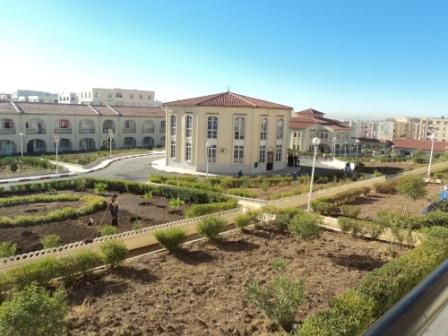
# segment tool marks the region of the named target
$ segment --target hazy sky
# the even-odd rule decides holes
[[[378,0],[294,0],[202,0],[118,1],[50,0],[20,1],[0,0],[0,91],[10,92],[18,88],[57,91],[87,87],[117,87],[155,90],[157,99],[166,101],[225,91],[229,85],[232,91],[292,106],[297,110],[312,107],[327,113],[330,117],[376,119],[388,116],[438,116],[446,114],[448,106],[448,1]]]

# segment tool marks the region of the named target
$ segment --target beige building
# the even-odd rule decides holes
[[[166,165],[180,167],[203,172],[207,170],[212,173],[229,173],[234,174],[241,171],[245,174],[257,174],[285,168],[287,163],[287,151],[289,136],[287,127],[291,110],[291,107],[241,95],[229,91],[227,92],[166,103],[166,116],[168,125],[166,134],[167,142]]]
[[[289,129],[290,135],[289,148],[294,151],[304,152],[313,151],[312,140],[315,136],[321,139],[320,152],[333,152],[333,145],[337,154],[351,151],[355,140],[352,128],[343,123],[336,120],[325,118],[324,113],[310,108],[302,111],[293,113],[289,123]]]
[[[161,104],[155,101],[155,96],[154,91],[144,90],[135,90],[115,88],[111,89],[105,88],[90,88],[79,91],[78,100],[79,104],[103,105],[120,106],[160,106]]]
[[[21,103],[3,100],[0,104],[0,155],[6,155],[20,153],[22,145],[24,153],[34,153],[55,152],[54,136],[58,136],[60,140],[59,150],[63,152],[68,151],[86,151],[109,147],[109,133],[112,132],[112,144],[114,148],[139,147],[149,147],[164,146],[165,140],[165,113],[161,107],[127,107],[103,105],[104,106],[35,103]]]

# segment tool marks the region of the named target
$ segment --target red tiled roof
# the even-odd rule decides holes
[[[157,117],[165,117],[165,111],[160,107],[134,107],[116,106],[111,107],[118,112],[123,116],[129,116],[142,117],[146,116]]]
[[[351,128],[347,126],[336,120],[331,119],[323,117],[324,113],[310,108],[310,109],[305,110],[298,112],[293,113],[293,117],[290,120],[289,124],[289,128],[296,129],[302,129],[314,126],[315,125],[320,125],[340,130],[350,130]]]
[[[430,151],[431,147],[431,141],[407,139],[395,139],[392,141],[395,148],[412,149],[427,151]],[[437,152],[444,152],[448,150],[448,142],[435,141],[434,144],[434,151]]]
[[[170,106],[208,106],[231,107],[263,108],[270,109],[285,109],[289,110],[292,109],[291,107],[250,97],[228,91],[221,93],[188,99],[173,101],[164,104]]]
[[[323,116],[324,114],[324,113],[319,111],[312,108],[310,108],[297,112],[292,113],[295,114],[299,113],[303,114],[318,115],[319,115]]]
[[[0,101],[0,114],[13,114],[17,113],[13,106],[12,107],[12,103],[8,101]]]

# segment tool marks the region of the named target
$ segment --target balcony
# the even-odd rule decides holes
[[[15,134],[16,132],[15,128],[0,128],[0,134],[4,135]]]
[[[72,133],[72,129],[70,128],[55,128],[54,131],[55,134],[70,134]]]
[[[123,128],[122,131],[122,133],[128,133],[126,134],[132,133],[136,133],[136,128]]]
[[[46,129],[33,128],[30,128],[26,129],[26,134],[30,135],[39,134],[46,134]]]
[[[94,134],[95,132],[95,128],[80,128],[78,132],[80,133],[78,134]]]
[[[142,129],[142,133],[154,133],[155,129],[154,127],[150,128],[144,128]]]

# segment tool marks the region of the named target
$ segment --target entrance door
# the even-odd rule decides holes
[[[267,154],[267,163],[266,170],[268,171],[273,170],[273,151],[268,151]]]

